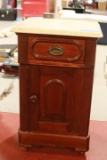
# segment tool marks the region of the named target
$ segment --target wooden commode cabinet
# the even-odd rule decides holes
[[[52,20],[35,18],[31,18],[26,20],[13,28],[13,31],[17,33],[18,37],[19,56],[20,72],[20,119],[19,140],[19,144],[26,147],[35,146],[63,147],[76,149],[74,150],[82,152],[88,151],[89,147],[89,139],[90,137],[88,132],[89,126],[89,122],[91,103],[93,81],[95,58],[96,42],[97,38],[102,36],[99,25],[96,23],[92,22],[92,26],[93,24],[99,32],[95,32],[90,35],[81,31],[74,31],[75,27],[70,29],[70,24],[72,24],[72,20]],[[68,28],[66,29],[63,24],[67,25],[65,24],[68,23]],[[34,24],[33,27],[29,27],[31,22]],[[89,22],[84,22],[83,27],[86,23],[87,27]],[[74,23],[78,23],[75,19]],[[78,34],[81,33],[79,36],[74,34]]]

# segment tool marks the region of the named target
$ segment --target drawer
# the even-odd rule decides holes
[[[28,56],[29,60],[42,61],[46,62],[44,61],[57,62],[74,63],[80,64],[84,64],[85,46],[86,41],[83,39],[73,39],[69,37],[70,38],[58,37],[52,38],[48,36],[49,37],[29,37],[29,47]]]

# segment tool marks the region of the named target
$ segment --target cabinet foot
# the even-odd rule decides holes
[[[80,152],[81,155],[85,155],[85,152]]]
[[[29,151],[27,150],[31,149],[31,146],[26,146],[24,147],[25,151]]]
[[[77,152],[81,155],[85,155],[86,150],[79,149],[75,149],[76,153]]]
[[[18,144],[22,147],[23,147],[25,151],[27,151],[33,147],[30,145],[26,145]]]

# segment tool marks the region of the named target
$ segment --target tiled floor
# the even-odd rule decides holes
[[[12,89],[10,94],[7,94],[9,95],[5,97],[1,100],[0,101],[0,112],[6,112],[15,113],[19,113],[19,94],[18,89],[19,91],[18,83],[19,85],[19,80],[18,78],[13,76],[14,77],[10,76],[6,76],[0,73],[0,97],[4,90],[8,88],[11,83],[13,82],[13,89]],[[22,21],[22,18],[18,17],[20,18],[18,18],[14,21],[0,21],[0,33],[4,32],[6,30],[7,32],[8,28],[10,30],[13,26]],[[0,45],[3,44],[15,44],[19,43],[17,41],[17,36],[14,32],[12,35],[8,37],[0,38]],[[14,94],[15,99],[14,101],[13,96]]]
[[[107,122],[103,122],[93,121],[90,122],[90,149],[85,155],[81,155],[78,153],[76,153],[69,149],[49,148],[41,147],[37,147],[27,151],[25,151],[25,148],[19,146],[18,143],[18,138],[19,120],[19,116],[18,114],[4,113],[0,113],[0,160],[107,160]]]
[[[12,29],[10,28],[18,23],[21,23],[19,22],[23,20],[20,18],[19,18],[14,21],[0,21],[0,33],[1,33],[9,29]],[[8,37],[2,38],[0,38],[0,44],[14,44],[12,43],[16,44],[17,42],[17,35],[14,33],[13,35]]]

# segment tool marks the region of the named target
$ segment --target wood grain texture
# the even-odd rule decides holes
[[[19,52],[20,74],[20,122],[19,139],[19,143],[24,146],[42,146],[61,147],[72,148],[79,152],[83,152],[88,151],[89,147],[89,123],[91,103],[93,80],[94,70],[95,56],[96,42],[97,38],[66,37],[68,36],[33,35],[31,34],[18,34],[19,44]],[[57,46],[57,45],[64,49],[64,53],[61,55],[50,55],[48,49],[52,46]],[[71,58],[71,60],[67,59]]]

